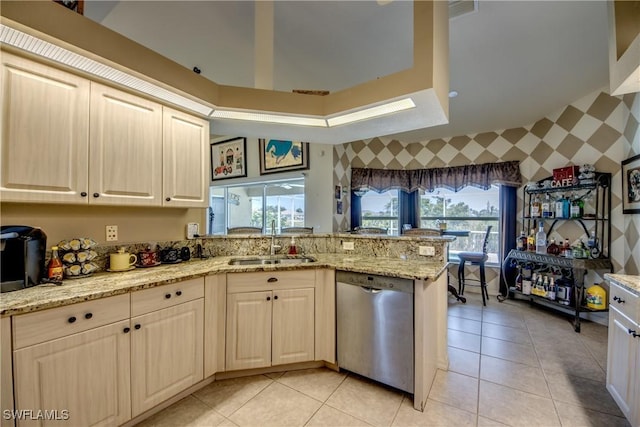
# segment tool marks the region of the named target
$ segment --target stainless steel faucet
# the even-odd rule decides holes
[[[275,228],[275,220],[272,220],[271,227],[272,233],[271,231],[271,236],[270,255],[272,256],[276,254],[281,248],[281,246],[276,244],[275,241],[275,235],[276,237]]]

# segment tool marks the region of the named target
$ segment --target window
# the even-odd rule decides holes
[[[464,251],[481,252],[486,229],[489,225],[493,225],[488,242],[488,263],[498,263],[500,242],[499,234],[500,210],[500,192],[498,186],[493,186],[488,190],[484,190],[473,187],[465,187],[458,192],[442,189],[420,195],[419,204],[420,227],[431,228],[438,228],[440,221],[445,221],[449,230],[468,230],[471,234],[467,237],[459,237],[449,245],[449,254],[450,260],[456,261],[458,252]]]
[[[227,228],[244,226],[259,227],[267,234],[272,232],[271,223],[275,223],[275,232],[279,233],[283,227],[304,226],[304,190],[305,184],[303,179],[290,180],[255,184],[232,185],[224,187],[215,187],[211,189],[211,204],[209,210],[209,217],[208,232],[212,234],[226,234]]]
[[[386,228],[389,235],[398,235],[399,225],[399,190],[390,190],[383,193],[378,193],[374,191],[368,191],[362,196],[360,201],[361,205],[361,218],[360,225],[363,227],[373,227]]]

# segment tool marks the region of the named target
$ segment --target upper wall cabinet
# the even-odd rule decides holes
[[[91,82],[89,177],[91,203],[105,205],[162,206],[162,105],[106,86]]]
[[[208,158],[209,122],[129,93],[96,83],[70,73],[2,51],[2,125],[0,144],[0,198],[8,202],[68,203],[102,205],[190,207],[206,207],[208,202]]]
[[[208,206],[208,161],[207,150],[209,138],[209,122],[172,109],[164,107],[163,116],[163,206],[204,207]]]
[[[89,81],[74,75],[2,51],[2,127],[0,139],[1,155],[0,195],[3,201],[28,202],[64,202],[87,203],[88,181],[87,167],[89,132]]]

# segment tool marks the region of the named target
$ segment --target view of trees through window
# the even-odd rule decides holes
[[[497,263],[499,259],[499,221],[500,217],[499,206],[499,187],[493,186],[488,190],[484,190],[473,187],[465,187],[457,192],[444,189],[437,190],[431,193],[425,193],[420,195],[420,226],[427,228],[438,228],[441,222],[445,222],[448,230],[464,230],[469,231],[469,237],[459,237],[449,245],[450,259],[455,260],[458,252],[464,251],[481,252],[486,231],[489,225],[493,225],[488,242],[488,248],[489,262]]]
[[[304,226],[304,209],[305,205],[304,186],[304,178],[285,181],[217,187],[211,189],[212,199],[210,213],[210,221],[208,229],[211,234],[225,234],[227,228],[248,226],[261,228],[267,234],[273,231],[271,225],[275,222],[275,232],[279,234],[282,228],[296,226]]]
[[[499,187],[493,186],[488,190],[484,190],[473,187],[466,187],[457,192],[444,189],[420,194],[418,210],[418,215],[420,219],[420,228],[439,228],[442,222],[446,223],[447,230],[469,231],[469,237],[459,237],[450,244],[450,260],[457,260],[457,253],[463,251],[481,252],[486,231],[489,225],[493,226],[489,237],[488,246],[489,262],[498,262],[499,256],[499,221],[500,217],[499,206]],[[386,228],[389,235],[400,235],[400,213],[398,208],[401,197],[407,196],[399,190],[390,190],[381,194],[370,190],[361,197],[361,226]]]

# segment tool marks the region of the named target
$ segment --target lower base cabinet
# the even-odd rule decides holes
[[[227,298],[227,348],[226,370],[250,369],[282,364],[310,361],[314,360],[314,288],[305,289],[287,289],[270,291],[229,294]]]
[[[56,418],[64,421],[66,425],[88,426],[110,426],[119,425],[131,419],[130,379],[130,334],[124,332],[129,326],[129,319],[116,323],[17,350],[14,354],[16,405],[19,410],[33,410],[33,414],[18,421],[19,426],[59,424],[54,419],[37,420],[38,410],[49,411],[45,418]]]
[[[136,416],[164,401],[203,379],[203,325],[204,305],[203,298],[139,316],[132,318],[131,348],[132,362],[131,376],[132,416]]]

